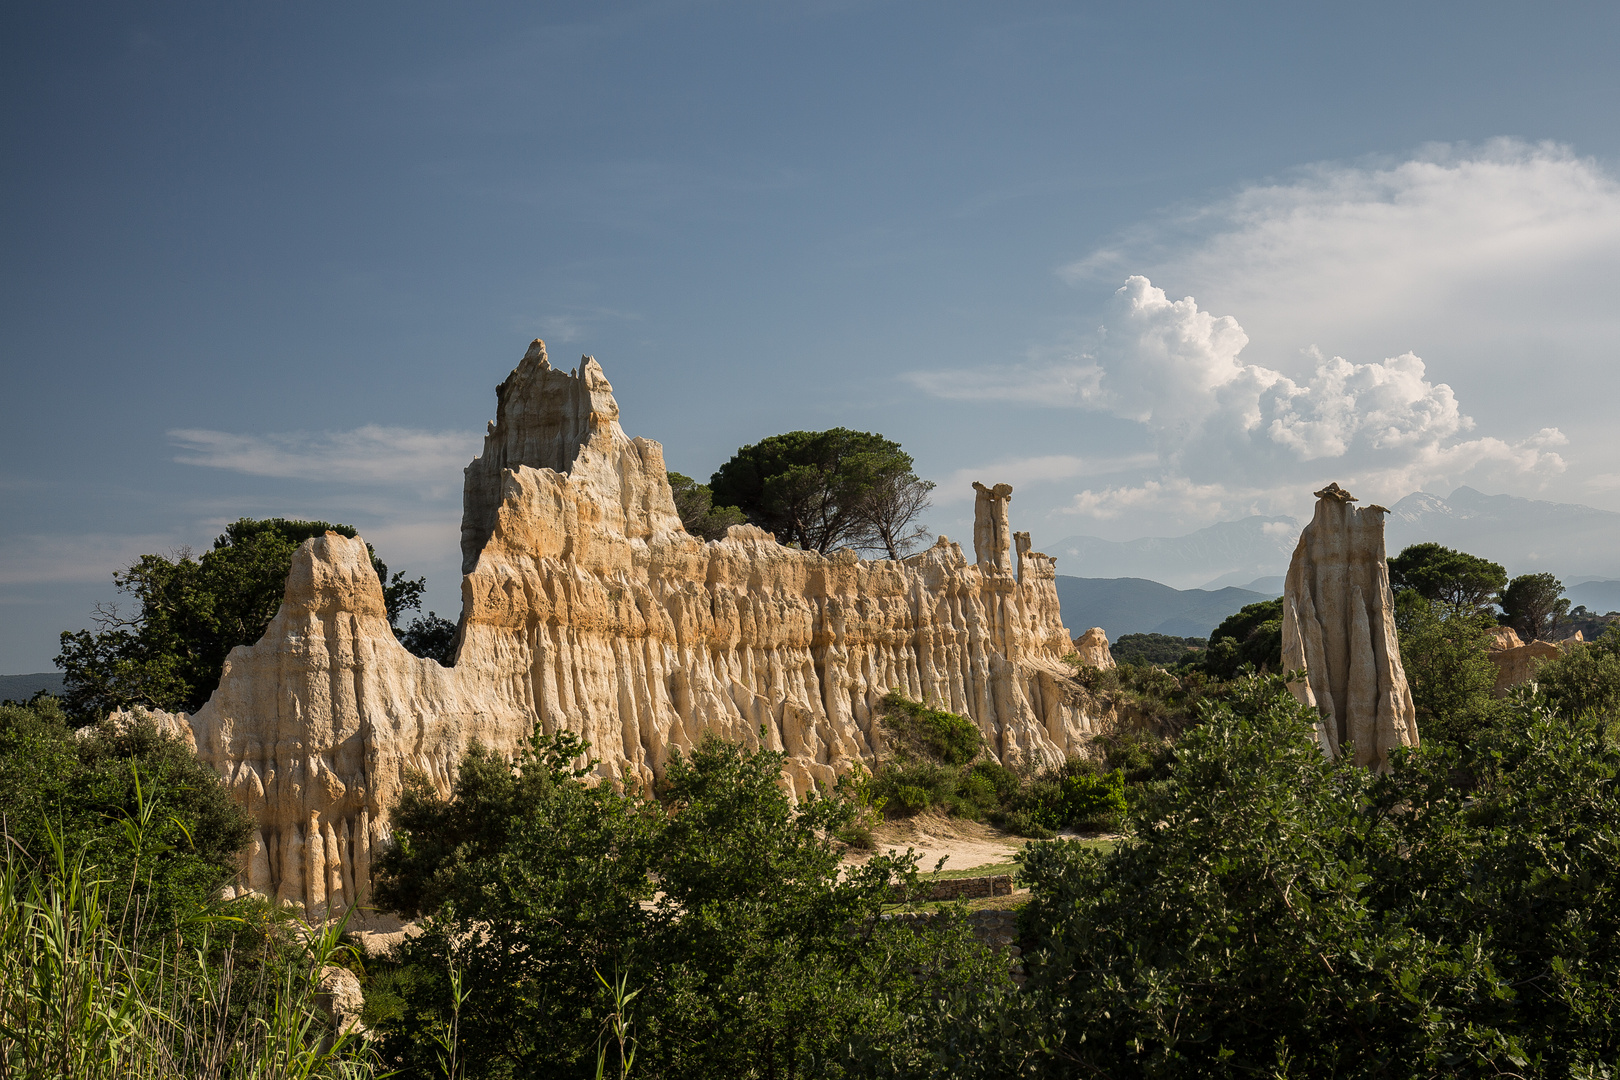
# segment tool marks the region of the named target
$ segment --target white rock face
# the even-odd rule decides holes
[[[1317,707],[1321,717],[1316,730],[1324,752],[1335,758],[1352,746],[1356,765],[1386,768],[1390,748],[1419,744],[1414,705],[1400,659],[1385,552],[1383,507],[1354,508],[1354,498],[1334,484],[1319,492],[1313,520],[1303,529],[1286,578],[1283,602],[1283,666],[1286,671],[1306,670],[1307,680],[1289,685],[1298,700]]]
[[[330,534],[304,543],[295,557],[282,607],[259,643],[232,651],[214,697],[186,722],[199,749],[259,821],[237,886],[322,914],[367,902],[372,853],[388,839],[388,817],[408,773],[419,770],[447,794],[459,756],[472,739],[508,753],[533,731],[574,730],[590,740],[603,777],[655,781],[673,748],[691,749],[707,735],[786,751],[785,780],[799,796],[858,761],[873,764],[877,706],[889,689],[972,717],[1003,761],[1083,752],[1093,728],[1061,658],[1075,648],[1060,619],[1053,559],[1029,550],[1028,535],[1008,533],[1008,486],[978,487],[982,509],[973,563],[947,539],[901,562],[787,549],[755,526],[733,526],[724,540],[705,543],[686,534],[676,513],[659,444],[624,434],[610,384],[590,357],[574,373],[554,370],[538,340],[500,388],[484,451],[465,471],[462,611],[455,665],[448,669],[405,652],[387,625],[381,589],[361,541]]]

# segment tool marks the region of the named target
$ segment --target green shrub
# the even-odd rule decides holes
[[[1322,757],[1311,736],[1314,718],[1275,677],[1241,679],[1177,747],[1169,782],[1133,806],[1130,836],[1105,854],[1063,841],[1031,845],[1019,873],[1034,895],[1023,916],[1029,982],[1015,999],[984,1006],[959,999],[939,1002],[915,1029],[954,1080],[1012,1076],[1605,1077],[1620,1056],[1620,804],[1620,749],[1595,725],[1558,718],[1527,690],[1512,696],[1510,723],[1482,730],[1471,741],[1396,751],[1386,775]]]
[[[1127,808],[1124,785],[1124,775],[1117,770],[1101,776],[1081,773],[1064,777],[1062,784],[1063,812],[1069,826],[1075,828],[1102,828],[1115,827],[1124,818]]]
[[[1620,718],[1620,626],[1610,626],[1598,640],[1591,643],[1565,646],[1559,656],[1538,665],[1534,674],[1537,686],[1558,714],[1572,720],[1587,719],[1611,726]]]
[[[1118,664],[1175,665],[1198,659],[1208,644],[1208,639],[1201,637],[1180,637],[1154,633],[1120,635],[1109,650]]]
[[[70,847],[52,824],[41,826],[43,849],[31,853],[11,844],[0,866],[0,1076],[122,1080],[133,1077],[253,1080],[365,1080],[376,1075],[376,1056],[352,1033],[336,1033],[320,1004],[319,983],[324,967],[348,963],[340,926],[288,928],[283,916],[256,902],[200,903],[180,912],[162,935],[142,931],[143,914],[159,902],[147,884],[162,857],[164,823],[139,813],[118,836],[91,837]],[[140,783],[142,808],[182,802],[154,775]]]
[[[1280,598],[1247,605],[1226,619],[1211,633],[1202,666],[1209,675],[1222,680],[1229,680],[1235,677],[1243,666],[1248,665],[1259,671],[1279,672],[1281,665],[1281,636],[1282,602]]]
[[[858,868],[840,866],[841,847],[830,837],[856,814],[849,800],[811,796],[795,804],[780,786],[784,755],[708,740],[689,756],[671,755],[658,797],[589,782],[569,766],[583,747],[573,738],[536,736],[514,762],[476,747],[463,758],[451,798],[441,800],[423,780],[408,787],[393,818],[398,844],[382,857],[376,899],[404,915],[428,916],[388,961],[366,965],[388,1001],[377,1013],[386,1058],[409,1076],[439,1076],[436,1032],[456,1023],[467,1077],[589,1076],[605,1015],[615,1010],[602,982],[624,979],[637,994],[629,1012],[638,1043],[634,1075],[664,1078],[841,1076],[852,1045],[903,1057],[902,1024],[931,998],[1007,986],[1006,967],[974,943],[964,924],[953,920],[916,929],[880,919],[895,884],[917,887],[915,856],[877,855]],[[456,972],[466,997],[456,1012],[451,972]]]
[[[70,851],[88,850],[102,877],[128,881],[138,868],[146,901],[142,923],[145,932],[161,935],[208,901],[238,873],[237,856],[251,834],[251,820],[231,798],[217,774],[188,747],[144,721],[122,731],[102,726],[74,732],[55,699],[43,696],[28,706],[0,705],[0,809],[4,814],[8,848],[36,864],[50,856],[55,841]],[[128,843],[128,829],[141,825],[142,850]]]
[[[932,708],[906,698],[897,691],[892,691],[882,699],[885,710],[881,722],[894,741],[898,752],[906,756],[922,757],[948,766],[963,766],[974,760],[984,748],[983,735],[973,721],[958,714]]]
[[[1031,778],[1005,800],[1001,810],[991,816],[1000,828],[1033,838],[1047,838],[1062,830],[1118,827],[1127,810],[1123,773],[1118,771],[1100,772],[1096,762],[1072,756],[1059,766],[1044,771]]]

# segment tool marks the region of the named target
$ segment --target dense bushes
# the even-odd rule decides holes
[[[1139,633],[1120,635],[1109,648],[1112,656],[1117,664],[1175,666],[1194,659],[1208,647],[1209,641],[1203,637],[1182,637],[1153,633]]]
[[[841,1076],[854,1046],[903,1059],[912,1051],[897,1039],[903,1023],[936,995],[1006,984],[1006,977],[958,923],[946,922],[918,933],[876,918],[891,897],[891,881],[916,884],[914,856],[880,856],[840,874],[839,846],[829,836],[853,818],[849,804],[817,797],[793,806],[779,785],[782,755],[713,742],[671,760],[657,797],[586,782],[578,765],[583,744],[564,734],[532,740],[515,762],[476,748],[463,759],[452,798],[439,801],[423,783],[410,787],[395,814],[397,845],[382,861],[377,901],[407,914],[428,916],[389,962],[368,963],[385,1057],[411,1076],[440,1076],[436,1035],[456,1025],[467,1077],[588,1076],[611,998],[607,984],[627,980],[637,1047],[635,1074],[648,1077]],[[465,996],[458,1009],[451,993],[457,978]]]
[[[1208,648],[1202,658],[1202,666],[1209,676],[1222,680],[1233,679],[1246,664],[1258,671],[1279,672],[1281,667],[1281,636],[1282,602],[1280,598],[1247,605],[1223,621],[1210,635]]]
[[[1106,772],[1098,763],[1076,757],[1044,769],[1037,761],[1018,772],[986,754],[982,735],[973,721],[948,711],[933,709],[893,692],[885,696],[880,723],[888,739],[888,753],[870,783],[873,799],[892,817],[905,817],[931,808],[974,820],[987,820],[1020,836],[1045,837],[1070,828],[1113,828],[1125,811],[1124,775]]]
[[[1558,657],[1540,664],[1534,674],[1537,685],[1548,701],[1549,706],[1561,715],[1591,721],[1609,729],[1620,719],[1620,626],[1610,625],[1596,642],[1564,646]]]
[[[76,735],[55,700],[43,695],[30,706],[0,705],[0,804],[10,850],[29,865],[39,864],[53,856],[53,837],[69,852],[84,851],[103,878],[128,882],[138,869],[146,902],[141,926],[161,934],[212,896],[237,873],[237,853],[249,837],[250,820],[229,797],[215,773],[180,742],[159,734],[149,722],[121,731],[98,728]],[[133,829],[142,838],[139,847],[130,843]]]
[[[1509,722],[1463,745],[1439,745],[1395,754],[1387,776],[1324,759],[1310,739],[1311,712],[1297,705],[1277,677],[1241,680],[1178,744],[1169,782],[1133,806],[1129,837],[1107,854],[1062,841],[1032,846],[1020,874],[1034,892],[1024,923],[1040,947],[1029,956],[1031,981],[1018,999],[989,1008],[961,998],[920,1019],[917,1035],[935,1048],[936,1068],[902,1074],[946,1076],[1602,1076],[1620,1054],[1620,979],[1620,752],[1593,726],[1558,717],[1528,692],[1519,693]]]
[[[251,901],[220,902],[215,894],[236,871],[236,855],[250,827],[217,778],[190,750],[144,726],[125,732],[98,730],[76,737],[53,700],[41,697],[28,707],[0,706],[0,805],[5,827],[5,854],[0,860],[0,1076],[126,1078],[131,1076],[220,1078],[372,1076],[374,1056],[355,1039],[336,1034],[320,1006],[317,984],[324,966],[345,961],[336,926],[327,933],[302,932],[269,906]]]

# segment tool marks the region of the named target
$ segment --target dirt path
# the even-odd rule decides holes
[[[919,852],[918,869],[926,873],[932,872],[941,856],[946,857],[944,870],[960,870],[989,865],[1010,863],[1027,842],[1024,838],[1003,833],[984,824],[930,814],[922,814],[911,818],[885,823],[876,830],[877,854],[892,849],[903,852],[909,847]],[[866,861],[872,853],[850,854],[845,861],[858,864]]]

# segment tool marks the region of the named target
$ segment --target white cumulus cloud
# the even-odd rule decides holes
[[[1064,362],[916,376],[916,384],[942,396],[957,396],[965,386],[1000,387],[1003,398],[1108,413],[1143,426],[1157,450],[1150,464],[1137,461],[1139,477],[1083,489],[1071,498],[1064,512],[1106,520],[1167,505],[1201,505],[1213,514],[1296,512],[1303,493],[1330,477],[1360,483],[1390,500],[1427,485],[1556,474],[1566,466],[1556,449],[1567,441],[1553,426],[1517,440],[1478,434],[1450,385],[1434,380],[1423,359],[1409,352],[1363,363],[1307,350],[1307,369],[1291,375],[1245,358],[1250,338],[1236,318],[1204,310],[1194,298],[1171,299],[1144,276],[1134,275],[1117,292],[1091,349]],[[1028,480],[1100,476],[1082,457],[1069,456],[1025,462]],[[1084,395],[1053,395],[1051,386],[1085,384]]]
[[[437,496],[459,488],[463,466],[480,451],[481,441],[477,435],[455,431],[431,431],[374,425],[367,425],[347,432],[243,434],[200,429],[176,429],[167,434],[180,450],[174,459],[179,463],[224,469],[257,476],[363,485],[412,487]]]

